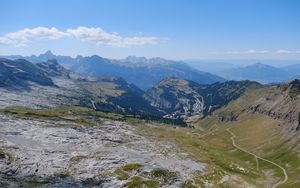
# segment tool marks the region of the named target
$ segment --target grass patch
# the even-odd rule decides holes
[[[194,183],[190,180],[188,180],[184,182],[181,186],[183,188],[197,188],[197,186],[193,184]]]
[[[80,162],[80,161],[88,158],[88,156],[82,155],[76,155],[78,156],[74,156],[69,160],[72,162]]]
[[[62,106],[60,107],[48,109],[34,109],[19,107],[10,107],[0,111],[4,112],[3,113],[15,115],[21,118],[30,119],[46,120],[63,121],[81,124],[84,125],[92,125],[92,122],[86,120],[85,118],[81,117],[81,115],[85,115],[88,114],[89,110],[84,108],[78,107],[72,107]],[[76,117],[72,119],[68,117],[72,116]]]
[[[196,161],[200,161],[206,163],[209,167],[206,172],[199,181],[199,185],[202,185],[203,181],[211,182],[213,185],[217,185],[225,174],[234,174],[242,177],[245,181],[256,185],[257,178],[261,178],[263,174],[256,171],[256,165],[254,157],[237,150],[235,150],[231,143],[230,134],[226,131],[227,125],[223,125],[224,127],[217,126],[219,127],[215,132],[204,137],[199,137],[199,135],[205,134],[210,126],[200,129],[197,126],[195,129],[181,128],[174,129],[168,126],[144,126],[140,126],[140,134],[141,134],[147,137],[151,140],[164,142],[165,141],[175,143],[181,151],[189,154],[189,157]],[[206,120],[207,124],[208,123],[214,126],[215,122]],[[242,169],[246,169],[248,171],[243,171]]]
[[[127,164],[126,164],[121,168],[125,171],[134,171],[139,169],[143,166],[141,164],[137,163],[129,163]]]
[[[7,158],[9,162],[13,162],[15,158],[13,154],[8,152],[5,152],[1,147],[0,149],[0,159],[3,158],[1,159]]]
[[[62,172],[55,174],[54,178],[59,178],[63,179],[71,176],[70,173],[71,172],[65,171],[67,172]]]
[[[29,178],[23,179],[25,178],[18,178],[10,176],[4,176],[2,181],[3,181],[2,183],[14,182],[12,183],[16,184],[15,183],[22,185],[21,187],[42,187],[48,184],[49,182],[50,184],[50,180],[46,179],[44,180],[40,180]]]
[[[8,153],[5,154],[8,156],[8,160],[11,162],[13,162],[15,158],[13,155],[14,154]]]
[[[108,96],[117,97],[122,95],[125,91],[117,88],[119,86],[114,83],[108,82],[96,82],[94,83],[89,83],[81,84],[82,87],[89,92],[94,96],[97,97],[101,97],[103,98]]]
[[[166,169],[158,168],[157,169],[153,169],[150,173],[150,176],[153,178],[161,180],[166,183],[167,182],[171,182],[175,180],[176,180],[177,176],[177,173],[176,172],[172,172]]]
[[[138,125],[144,123],[160,123],[169,124],[174,123],[181,127],[186,125],[181,122],[172,122],[172,120],[156,117],[143,117],[136,115],[128,115],[110,112],[100,111],[96,111],[92,109],[84,107],[74,106],[60,106],[55,108],[43,109],[34,109],[22,107],[9,107],[4,109],[0,109],[0,112],[7,114],[14,115],[18,117],[26,119],[49,120],[70,122],[75,123],[86,126],[96,126],[95,122],[88,120],[87,117],[93,117],[113,120],[126,122],[133,125]]]
[[[116,169],[114,173],[117,175],[117,179],[120,180],[126,180],[131,176],[127,175],[129,174],[127,173],[123,170],[121,168],[117,168],[119,169]]]
[[[2,148],[0,148],[0,158],[5,158],[6,156],[6,154]]]
[[[131,188],[153,188],[158,187],[159,183],[157,180],[142,179],[144,178],[137,176],[135,176],[131,178],[129,182],[124,185],[124,187]]]

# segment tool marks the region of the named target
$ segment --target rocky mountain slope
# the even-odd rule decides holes
[[[188,120],[197,119],[209,115],[213,111],[225,105],[232,100],[236,99],[240,96],[245,92],[247,88],[251,88],[260,87],[259,83],[247,81],[230,81],[222,83],[217,83],[209,85],[201,85],[191,81],[186,80],[182,80],[174,78],[168,78],[163,80],[158,84],[149,90],[144,95],[145,99],[149,101],[151,105],[157,108],[165,114],[165,117],[172,118],[182,118]]]
[[[71,72],[67,70],[62,66],[58,63],[56,59],[50,59],[45,62],[38,63],[35,65],[39,66],[37,67],[44,71],[47,76],[52,77],[61,77],[70,78],[70,74]]]
[[[241,160],[246,161],[245,167],[250,170],[249,165],[257,172],[263,174],[264,180],[264,187],[299,187],[300,183],[299,178],[300,169],[298,168],[300,164],[300,148],[299,144],[300,136],[299,132],[300,122],[300,80],[296,79],[286,83],[249,89],[244,92],[239,98],[230,102],[225,106],[213,112],[210,116],[200,120],[194,126],[202,131],[206,130],[204,136],[213,143],[220,143],[218,150],[224,148],[225,143],[229,144],[225,150],[229,150],[228,155],[232,155],[230,161]],[[252,158],[254,164],[248,165]],[[224,155],[218,160],[224,160]]]
[[[78,84],[83,90],[85,97],[81,101],[81,103],[84,107],[87,103],[89,107],[94,108],[98,110],[121,113],[123,114],[136,115],[147,117],[153,116],[160,117],[162,116],[162,113],[157,110],[153,107],[142,97],[144,92],[132,84],[128,84],[126,81],[121,78],[115,77],[103,77],[105,78],[100,78],[93,82],[83,82]]]
[[[0,63],[1,68],[1,85],[0,89],[1,99],[1,109],[9,105],[32,107],[38,108],[42,107],[51,107],[63,105],[77,105],[86,106],[98,110],[122,113],[124,114],[137,115],[157,116],[161,114],[156,109],[149,105],[147,101],[142,97],[143,91],[131,84],[129,84],[121,78],[113,77],[92,77],[75,74],[67,70],[58,64],[56,60],[50,60],[46,62],[35,64],[33,64],[25,60],[14,60],[2,59]]]
[[[24,86],[28,85],[28,82],[32,82],[45,86],[53,86],[54,84],[51,79],[51,78],[46,75],[45,72],[40,69],[35,65],[25,60],[16,60],[14,61],[2,58],[0,60],[0,86],[5,87],[14,86]]]
[[[279,120],[285,121],[286,124],[290,124],[290,126],[284,126],[289,130],[298,130],[300,122],[299,123],[300,107],[300,79],[295,79],[295,80],[282,84],[275,85],[271,86],[267,86],[260,88],[247,91],[244,95],[237,100],[232,103],[228,108],[221,113],[222,119],[227,119],[226,117],[233,115],[237,117],[240,114],[245,111],[252,113],[263,114],[268,116],[274,119]]]

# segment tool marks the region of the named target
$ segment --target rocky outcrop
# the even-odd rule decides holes
[[[300,113],[299,111],[298,120],[298,124],[296,128],[296,131],[298,131],[300,127]]]
[[[230,122],[235,121],[237,120],[237,116],[232,110],[230,113],[225,115],[226,114],[218,114],[218,118],[220,122]]]
[[[277,120],[281,120],[286,123],[291,125],[289,129],[295,130],[299,130],[299,124],[300,102],[300,94],[299,89],[300,83],[298,79],[297,79],[290,82],[282,84],[269,86],[265,86],[260,88],[252,89],[247,90],[247,93],[238,99],[233,107],[231,107],[228,109],[225,107],[222,111],[221,115],[221,119],[226,119],[224,115],[228,116],[228,111],[232,111],[236,114],[246,111],[250,113],[254,113],[263,114]]]
[[[298,79],[294,79],[296,80],[291,81],[288,85],[287,91],[289,95],[293,98],[296,98],[300,93],[300,80]]]

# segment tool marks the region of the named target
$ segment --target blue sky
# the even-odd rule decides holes
[[[294,0],[25,0],[1,0],[0,33],[0,55],[15,54],[29,55],[42,53],[48,49],[57,54],[72,55],[88,55],[97,54],[105,57],[116,58],[121,58],[131,55],[151,57],[158,56],[173,59],[300,59],[300,0]]]

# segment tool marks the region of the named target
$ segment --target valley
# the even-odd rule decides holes
[[[1,111],[1,150],[5,157],[1,159],[2,179],[3,185],[19,185],[51,187],[55,186],[74,187],[89,186],[114,187],[129,186],[131,182],[136,185],[145,183],[146,187],[169,186],[184,187],[296,187],[300,183],[297,179],[300,170],[293,168],[300,164],[297,152],[294,148],[287,149],[286,138],[282,138],[282,130],[278,126],[278,121],[263,115],[244,114],[235,122],[219,122],[216,117],[207,118],[193,124],[194,128],[179,127],[152,121],[123,116],[111,113],[96,112],[91,109],[76,107],[60,107],[43,111],[23,108],[8,108]],[[152,174],[158,170],[165,175],[161,177]],[[123,170],[132,165],[136,165],[136,170]],[[271,150],[281,145],[277,152]],[[287,172],[286,177],[282,169]]]
[[[1,187],[173,187],[182,187],[186,188],[201,187],[300,187],[299,131],[300,83],[298,79],[280,84],[263,85],[253,81],[229,81],[203,84],[174,77],[167,77],[146,91],[142,90],[119,77],[111,76],[94,76],[81,74],[65,69],[55,60],[34,64],[24,60],[16,61],[1,59],[0,64],[3,68],[0,75],[2,86],[0,90],[0,177]],[[42,79],[35,79],[36,73]]]
[[[188,0],[75,0],[1,0],[0,33],[0,188],[300,188],[300,10],[300,0]]]

